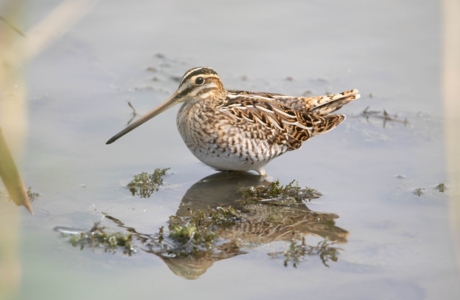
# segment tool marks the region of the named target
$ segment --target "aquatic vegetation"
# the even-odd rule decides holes
[[[445,184],[443,183],[438,184],[435,188],[436,189],[440,192],[444,193],[444,192],[446,188]]]
[[[148,172],[143,172],[137,175],[134,175],[134,179],[127,185],[129,189],[133,196],[137,195],[142,198],[148,198],[154,193],[152,192],[158,191],[159,186],[163,185],[163,177],[170,168],[156,168],[152,174],[146,173]]]
[[[423,193],[423,190],[426,188],[419,188],[415,189],[414,193],[418,196],[420,197]]]
[[[301,201],[306,200],[310,201],[320,197],[321,193],[314,189],[306,187],[304,188],[300,188],[297,181],[295,180],[284,186],[280,184],[279,180],[264,185],[254,186],[243,188],[239,190],[242,196],[244,202],[248,203],[261,201],[266,202],[270,202],[274,205],[278,204],[283,205],[296,203],[296,201]]]
[[[190,241],[190,239],[194,238],[197,231],[196,227],[190,223],[183,225],[177,225],[171,226],[170,235],[173,239],[184,244]],[[212,234],[210,240],[214,239]]]
[[[290,263],[296,269],[299,263],[303,262],[307,256],[319,256],[324,266],[329,267],[328,262],[329,260],[337,262],[338,258],[337,256],[340,249],[332,246],[335,244],[331,242],[326,239],[320,242],[315,246],[311,246],[306,244],[304,236],[300,243],[296,240],[292,240],[287,250],[282,252],[277,252],[267,253],[270,257],[277,258],[283,255],[284,259],[283,263],[286,268]]]
[[[169,249],[169,254],[185,256],[195,253],[198,250],[209,250],[213,248],[215,243],[219,238],[219,232],[229,226],[233,225],[242,220],[242,216],[240,212],[231,207],[217,207],[216,209],[212,209],[191,211],[189,216],[170,216],[169,225],[169,237],[176,243],[176,247]],[[190,251],[178,246],[188,246]]]
[[[399,116],[395,115],[391,116],[384,108],[382,111],[373,111],[369,110],[370,106],[368,106],[361,112],[360,116],[361,116],[365,117],[368,122],[371,118],[384,120],[383,121],[383,128],[387,127],[386,126],[386,123],[389,122],[400,123],[405,125],[409,124],[409,122],[406,117],[403,121]]]
[[[37,199],[40,195],[39,193],[32,191],[31,187],[29,187],[26,192],[26,193],[28,197],[30,202],[32,202]],[[4,198],[7,199],[9,198],[9,196],[7,192],[2,190],[0,190],[0,199]]]
[[[295,180],[286,185],[281,185],[278,180],[274,182],[265,182],[261,185],[239,188],[235,187],[233,205],[202,208],[200,197],[186,197],[187,202],[182,203],[176,215],[170,216],[167,226],[160,227],[157,232],[148,234],[140,233],[114,217],[104,214],[105,218],[115,223],[117,227],[125,229],[125,232],[116,232],[109,228],[101,226],[97,222],[89,232],[79,231],[72,233],[73,229],[59,230],[65,236],[70,236],[69,241],[75,247],[95,249],[101,249],[109,253],[114,253],[121,249],[123,253],[130,256],[138,252],[154,254],[162,259],[175,274],[191,279],[197,278],[216,261],[243,254],[249,249],[277,241],[284,241],[289,248],[285,251],[268,253],[271,257],[284,257],[283,264],[296,267],[308,256],[318,256],[326,267],[330,261],[336,261],[340,248],[333,247],[334,243],[343,243],[347,241],[349,232],[336,226],[334,219],[338,218],[336,214],[315,212],[308,209],[304,203],[321,196],[320,192],[307,187],[301,188]],[[143,186],[146,181],[153,181],[152,176],[143,172],[135,178],[136,186]],[[305,236],[311,234],[325,239],[313,247],[305,243]],[[162,183],[161,178],[168,169],[158,169],[155,186]]]
[[[30,201],[32,202],[37,199],[40,195],[39,193],[35,192],[32,191],[30,186],[27,191],[27,195],[28,195]]]
[[[215,247],[219,237],[218,232],[226,226],[234,224],[240,220],[239,212],[230,207],[226,208],[219,207],[215,209],[192,211],[189,216],[171,216],[169,221],[168,232],[165,232],[164,227],[160,227],[157,233],[153,234],[144,234],[135,232],[132,228],[126,228],[131,232],[115,232],[110,228],[103,226],[98,222],[88,231],[77,230],[64,227],[56,227],[63,237],[69,237],[68,241],[75,247],[79,247],[82,251],[84,248],[99,249],[103,249],[104,252],[115,253],[121,248],[125,254],[130,256],[138,251],[134,245],[135,241],[139,242],[148,246],[149,250],[158,254],[164,254],[176,256],[191,256],[196,257],[200,252],[211,250]],[[117,219],[106,215],[106,217],[114,222],[118,225],[124,227],[123,223]]]
[[[86,247],[93,249],[103,249],[104,252],[115,254],[120,247],[124,251],[122,253],[130,256],[136,252],[136,250],[133,244],[132,233],[114,232],[109,228],[100,226],[98,221],[88,232],[81,231],[76,234],[66,233],[61,230],[61,235],[65,237],[69,237],[69,242],[75,247],[79,247],[81,251]]]

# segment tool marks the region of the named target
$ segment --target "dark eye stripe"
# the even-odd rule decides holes
[[[192,77],[198,75],[205,75],[210,74],[217,75],[217,73],[212,69],[208,67],[200,67],[198,68],[190,69],[190,70],[186,72],[181,80],[180,85],[181,85]]]
[[[178,94],[177,97],[181,98],[188,94],[193,88],[192,86],[192,88],[188,88]]]

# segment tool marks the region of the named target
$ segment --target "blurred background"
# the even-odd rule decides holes
[[[459,195],[458,184],[460,180],[458,127],[459,123],[459,5],[456,1],[314,1],[135,1],[16,1],[0,1],[0,127],[26,187],[41,195],[32,203],[35,216],[9,202],[5,187],[0,187],[0,299],[101,299],[129,297],[252,299],[311,296],[318,298],[364,299],[401,298],[407,299],[460,298],[458,253]],[[267,252],[286,245],[274,243],[244,250],[248,253],[215,263],[198,279],[190,282],[174,274],[160,258],[141,251],[132,257],[73,247],[52,228],[66,226],[87,230],[107,212],[140,232],[154,232],[174,215],[188,189],[215,171],[197,161],[182,142],[175,125],[177,107],[157,117],[110,146],[104,143],[127,124],[133,116],[128,100],[141,115],[157,106],[174,92],[182,75],[190,68],[204,65],[217,70],[226,88],[300,95],[318,95],[358,88],[363,97],[341,109],[348,120],[332,132],[308,141],[301,150],[286,154],[266,167],[269,175],[285,184],[294,179],[323,193],[323,197],[307,205],[310,210],[340,215],[335,223],[351,233],[337,262],[326,268],[319,259],[307,259],[297,268],[286,268],[281,261],[268,257]],[[165,187],[146,200],[133,196],[125,186],[135,174],[159,167],[171,167]],[[442,183],[448,188],[443,192],[435,188]]]

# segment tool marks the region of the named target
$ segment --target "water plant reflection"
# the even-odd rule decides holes
[[[117,227],[125,229],[125,233],[115,232],[109,228],[96,225],[88,232],[74,232],[58,228],[62,233],[75,235],[71,238],[72,245],[82,248],[102,248],[107,252],[113,253],[118,248],[122,248],[125,254],[131,255],[139,251],[153,254],[162,259],[176,275],[189,279],[197,279],[216,262],[249,252],[255,248],[278,241],[285,242],[286,250],[276,252],[272,247],[267,247],[267,254],[274,258],[283,257],[283,264],[296,267],[307,257],[318,256],[326,267],[329,261],[337,261],[340,249],[335,247],[335,243],[346,243],[349,233],[345,230],[335,225],[336,214],[311,211],[306,204],[313,198],[317,198],[321,195],[314,189],[300,188],[295,181],[283,187],[278,181],[273,182],[261,181],[261,177],[249,173],[225,172],[209,176],[197,182],[186,192],[175,215],[170,217],[168,226],[161,227],[157,233],[147,234],[137,232],[135,228],[126,226],[122,221],[112,216],[106,215]],[[320,236],[323,240],[316,245],[307,245],[304,238],[309,235]]]

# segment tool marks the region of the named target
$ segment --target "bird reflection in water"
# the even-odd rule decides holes
[[[291,264],[296,267],[306,256],[318,256],[326,267],[328,261],[336,261],[339,248],[333,244],[347,243],[349,232],[335,225],[336,214],[311,211],[306,205],[306,201],[300,201],[291,197],[284,197],[255,201],[246,199],[241,191],[245,188],[263,186],[273,187],[273,183],[268,182],[259,176],[243,172],[222,172],[203,178],[192,186],[185,194],[175,216],[171,215],[168,230],[162,228],[158,234],[145,234],[137,232],[134,228],[125,226],[122,221],[106,214],[107,218],[130,233],[133,247],[155,255],[164,261],[174,274],[189,279],[197,279],[216,262],[249,252],[252,248],[278,241],[290,242],[286,251],[266,253],[272,257],[283,257],[285,265]],[[306,245],[304,238],[312,234],[323,239],[317,246]]]

